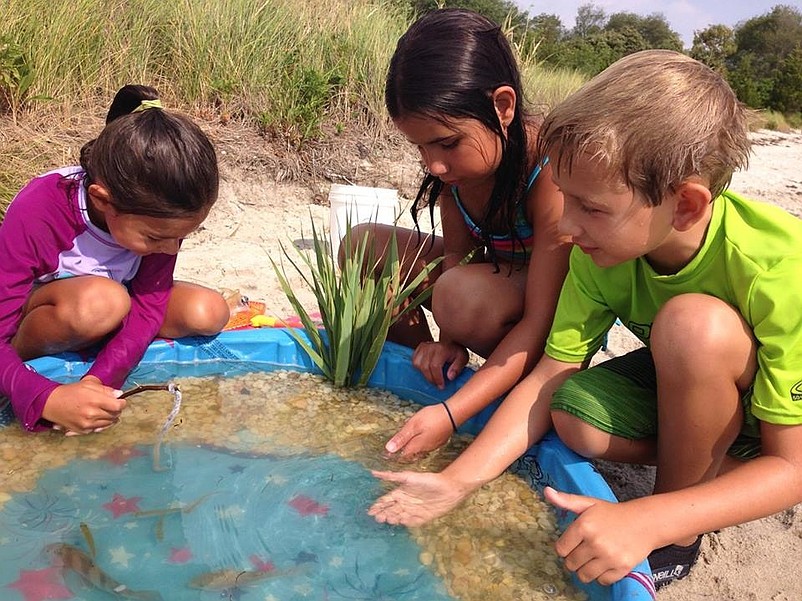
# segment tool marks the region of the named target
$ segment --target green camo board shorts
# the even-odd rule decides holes
[[[607,433],[627,439],[637,439],[657,437],[657,387],[654,363],[650,351],[646,348],[640,348],[627,354],[602,362],[595,366],[572,375],[553,395],[551,409],[564,411]],[[740,434],[728,450],[728,454],[739,459],[750,459],[760,455],[761,447],[759,431],[759,421],[750,411],[751,389],[742,395],[744,418]]]

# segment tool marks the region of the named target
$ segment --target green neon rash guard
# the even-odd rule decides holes
[[[672,297],[688,293],[701,293],[716,297],[735,307],[749,325],[758,344],[757,352],[758,368],[753,389],[752,412],[758,419],[774,424],[789,425],[802,423],[802,221],[778,207],[745,199],[727,190],[713,202],[712,217],[701,249],[688,265],[673,275],[658,275],[643,257],[611,267],[600,268],[578,248],[572,250],[569,272],[563,287],[545,352],[555,360],[579,364],[598,351],[607,331],[617,318],[648,347],[652,322],[659,308]]]

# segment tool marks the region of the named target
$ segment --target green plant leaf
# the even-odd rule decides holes
[[[312,219],[312,257],[300,250],[300,261],[292,260],[286,247],[280,245],[283,255],[314,294],[325,330],[325,336],[321,334],[293,291],[282,267],[270,258],[283,291],[300,318],[308,338],[308,342],[296,332],[292,334],[323,374],[337,386],[361,386],[367,383],[380,357],[390,327],[405,304],[416,307],[432,294],[429,289],[411,299],[418,287],[442,259],[433,260],[421,273],[409,282],[401,282],[401,264],[396,236],[393,234],[383,257],[378,257],[368,234],[357,240],[352,239],[350,221],[346,226],[342,247],[345,257],[339,270],[328,243],[325,227],[319,229]],[[380,273],[374,276],[382,259],[384,264]]]

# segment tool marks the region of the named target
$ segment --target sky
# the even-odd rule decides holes
[[[595,6],[604,10],[607,16],[618,12],[630,12],[643,16],[655,13],[662,13],[673,30],[680,34],[685,46],[689,49],[692,44],[694,31],[702,30],[711,25],[722,24],[733,27],[738,23],[770,12],[774,6],[782,4],[802,8],[801,0],[700,0],[696,1],[684,0],[593,0]],[[565,28],[570,29],[574,27],[577,8],[591,0],[552,0],[548,2],[544,0],[516,0],[516,4],[532,16],[543,13],[558,15]]]

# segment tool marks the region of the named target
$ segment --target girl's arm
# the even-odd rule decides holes
[[[534,231],[534,245],[528,266],[524,313],[522,319],[512,328],[477,372],[448,401],[448,405],[458,425],[463,423],[513,387],[525,374],[529,372],[542,356],[563,282],[568,269],[568,257],[570,253],[570,245],[563,243],[558,231],[558,224],[562,211],[562,195],[551,180],[551,168],[546,164],[535,182],[528,197],[528,212]]]
[[[87,374],[95,377],[108,386],[120,388],[131,371],[143,356],[146,349],[156,336],[163,323],[173,283],[173,274],[177,255],[153,254],[144,257],[135,278],[130,282],[131,294],[131,309],[118,331],[103,347]]]
[[[60,188],[61,174],[51,174],[33,179],[15,198],[9,206],[0,229],[0,256],[3,260],[0,270],[0,393],[10,398],[16,416],[27,430],[42,430],[48,427],[40,422],[47,398],[60,385],[37,373],[25,365],[12,344],[20,322],[24,305],[33,287],[34,279],[55,271],[60,251],[71,246],[79,226],[72,217],[71,204],[64,202],[64,191]]]

